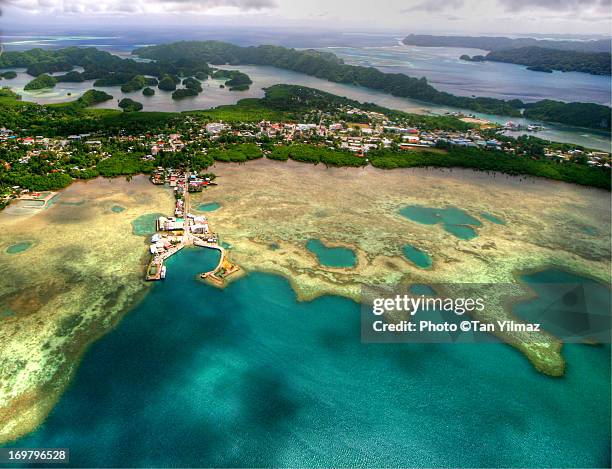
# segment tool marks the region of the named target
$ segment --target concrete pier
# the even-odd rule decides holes
[[[182,235],[173,237],[173,246],[161,253],[153,254],[152,258],[147,267],[145,277],[146,281],[159,281],[165,277],[165,270],[164,261],[185,247],[191,245],[205,248],[218,250],[221,254],[219,262],[214,270],[201,274],[201,278],[205,279],[217,286],[224,286],[226,277],[241,271],[240,267],[228,260],[227,250],[218,244],[218,238],[212,231],[208,223],[208,232],[199,234],[194,233],[194,217],[190,216],[190,195],[188,191],[189,172],[179,177],[175,189],[177,203],[176,206],[181,208],[182,214],[188,214],[184,218]],[[162,235],[161,240],[168,237],[172,238],[172,235]]]

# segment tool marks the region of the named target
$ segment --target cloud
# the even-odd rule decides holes
[[[465,22],[473,22],[476,17],[479,21],[493,23],[497,15],[511,15],[510,25],[513,21],[516,25],[523,25],[522,21],[533,22],[532,17],[552,23],[568,22],[581,23],[604,23],[612,18],[612,0],[414,0],[409,2],[409,6],[399,10],[403,14],[426,14],[439,20],[454,22],[461,20]],[[521,30],[520,26],[515,29]]]
[[[277,0],[132,0],[128,2],[124,0],[0,0],[0,6],[8,6],[39,13],[88,14],[136,14],[178,12],[184,12],[203,13],[218,10],[236,11],[240,12],[257,11],[275,8],[278,6]]]
[[[400,11],[402,13],[407,13],[419,11],[432,12],[439,12],[444,10],[453,9],[457,9],[463,7],[465,0],[424,0],[413,6],[405,8]]]
[[[499,4],[508,11],[516,11],[531,10],[535,8],[540,9],[547,9],[555,11],[574,11],[578,12],[583,9],[595,11],[599,11],[603,13],[609,13],[612,8],[612,0],[498,0]]]

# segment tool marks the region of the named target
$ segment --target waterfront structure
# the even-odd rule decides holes
[[[187,214],[185,218],[160,216],[156,221],[156,232],[151,238],[150,250],[151,258],[146,270],[145,279],[149,281],[156,281],[165,279],[167,269],[163,262],[187,246],[196,246],[220,251],[220,259],[216,269],[201,274],[201,278],[218,287],[225,287],[228,276],[237,277],[242,270],[238,265],[231,262],[228,258],[226,249],[219,245],[217,235],[212,232],[206,216],[189,213],[189,191],[186,182],[192,179],[193,174],[178,172],[169,177],[177,183],[174,189],[176,201],[175,215],[179,210],[182,215],[186,210]],[[152,182],[157,185],[159,178],[152,177]]]

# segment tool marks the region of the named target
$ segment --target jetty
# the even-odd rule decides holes
[[[225,286],[227,278],[231,275],[236,277],[238,273],[243,271],[240,267],[229,260],[226,249],[219,244],[217,235],[212,231],[207,217],[203,215],[193,215],[190,210],[190,182],[197,178],[188,172],[172,174],[170,184],[174,191],[175,197],[175,205],[174,216],[160,217],[156,220],[156,233],[152,236],[150,247],[151,258],[146,270],[145,279],[149,281],[156,281],[163,280],[166,276],[166,267],[163,262],[187,246],[194,246],[217,250],[220,254],[220,261],[214,270],[200,274],[201,278],[216,286],[221,287]],[[159,184],[159,179],[151,180],[155,184]]]
[[[169,258],[173,255],[181,250],[185,246],[184,244],[180,244],[158,255],[153,256],[147,268],[146,277],[146,281],[152,281],[163,280],[166,275],[166,266],[164,265],[164,261]]]
[[[218,287],[223,288],[227,283],[227,279],[231,276],[234,278],[238,277],[238,274],[242,273],[242,269],[236,264],[230,261],[227,255],[227,250],[217,243],[213,244],[199,240],[194,240],[194,245],[217,250],[221,253],[220,259],[215,269],[211,271],[203,273],[200,276],[202,279]]]

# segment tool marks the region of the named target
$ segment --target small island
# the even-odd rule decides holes
[[[465,54],[460,56],[460,60],[474,62],[482,62],[486,61],[486,60],[485,56],[481,55],[477,55],[470,57],[469,55]]]
[[[129,98],[124,98],[119,102],[118,106],[125,112],[135,112],[139,111],[143,109],[143,105],[140,103]]]
[[[541,66],[529,66],[528,65],[527,70],[539,72],[549,73],[553,73],[553,70],[550,68],[545,67]]]
[[[87,107],[107,101],[113,99],[113,96],[103,91],[92,89],[85,92],[76,102],[79,106],[83,107]]]
[[[252,83],[252,81],[248,75],[237,70],[218,70],[213,73],[213,78],[218,79],[227,79],[224,84],[227,87],[229,87],[230,91],[247,91]]]
[[[175,90],[172,94],[172,99],[174,100],[178,100],[189,97],[193,97],[198,96],[199,93],[196,90],[188,88],[182,88]]]
[[[121,86],[121,92],[127,93],[142,90],[147,84],[147,79],[142,75],[136,75],[127,83]]]
[[[24,87],[24,91],[41,90],[41,89],[52,88],[56,85],[58,79],[46,74],[42,74],[37,77],[28,83]]]
[[[486,56],[478,55],[471,57],[465,54],[459,57],[463,61],[482,62],[486,61],[507,63],[527,66],[527,70],[547,73],[551,73],[555,70],[566,72],[574,71],[598,75],[611,75],[611,55],[605,52],[597,53],[592,53],[563,50],[547,49],[539,47],[525,47],[506,50],[496,50],[489,52]]]
[[[200,81],[193,77],[188,77],[183,80],[182,83],[185,88],[193,90],[199,93],[203,91]]]
[[[77,83],[85,81],[85,78],[82,73],[75,71],[70,71],[65,74],[54,77],[55,78],[56,78],[58,82],[73,82]]]
[[[166,75],[159,81],[158,85],[157,85],[160,90],[167,91],[172,91],[176,90],[176,88],[177,82],[170,75]]]

